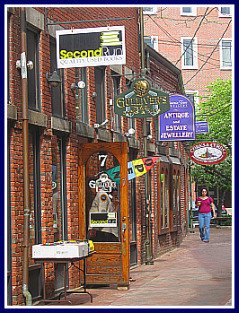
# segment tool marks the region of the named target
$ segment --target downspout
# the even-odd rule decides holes
[[[27,48],[26,33],[26,11],[23,7],[20,9],[21,15],[21,67],[22,89],[22,122],[23,144],[23,171],[24,197],[23,201],[24,209],[24,218],[23,249],[23,274],[22,291],[24,296],[26,300],[26,305],[31,307],[32,303],[32,296],[28,289],[29,287],[29,239],[30,235],[29,228],[30,203],[29,192],[29,169],[28,136],[28,92],[27,71],[26,52]]]

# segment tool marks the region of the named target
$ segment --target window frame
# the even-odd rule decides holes
[[[32,70],[28,69],[27,71],[28,77],[28,108],[32,110],[40,112],[41,110],[41,105],[40,84],[40,31],[34,27],[29,24],[28,23],[26,29],[27,35],[26,33],[27,41],[27,61],[32,61],[34,66]],[[31,50],[29,46],[29,33],[33,34],[34,38],[34,51]],[[34,89],[35,94],[33,97],[29,94],[31,89],[32,90]],[[29,54],[29,50],[34,53],[34,58],[33,60]],[[31,99],[32,98],[36,99],[34,105],[30,103]],[[31,86],[33,82],[34,86]],[[34,77],[31,76],[34,74]]]
[[[227,17],[225,18],[232,17],[232,10],[231,6],[219,6],[218,9],[218,16],[223,18]],[[222,12],[222,8],[229,8],[230,9],[230,13],[228,14],[223,14]]]
[[[181,6],[180,9],[180,15],[183,16],[196,16],[197,14],[197,7],[195,6]],[[183,8],[184,8],[187,7],[192,8],[192,11],[187,13],[188,12],[183,12]]]
[[[150,15],[157,14],[158,8],[157,6],[144,6],[143,9],[143,14],[149,14]],[[146,8],[150,8],[152,10],[149,11],[145,11],[144,9]]]
[[[144,36],[144,42],[152,48],[155,49],[158,53],[158,36]],[[148,44],[145,40],[146,38],[150,38],[151,42],[151,44]]]
[[[106,67],[100,67],[100,66],[94,68],[95,87],[96,95],[95,101],[96,111],[96,123],[100,124],[105,121],[106,117],[106,104],[105,99],[106,91],[105,87],[106,87],[105,81],[106,73]],[[97,79],[96,74],[97,70],[99,75],[100,70],[102,75],[101,75],[100,79]],[[103,128],[107,127],[104,124]]]
[[[231,66],[223,66],[223,64],[225,61],[223,59],[223,42],[227,42],[226,41],[231,43],[231,64],[232,62],[232,58],[233,60],[232,55],[233,51],[232,50],[232,39],[230,38],[222,38],[220,42],[220,69],[223,70],[231,70],[232,68],[232,63]]]
[[[181,37],[181,44],[182,62],[182,69],[198,69],[198,59],[197,38],[193,38],[193,41],[191,43],[192,47],[191,49],[193,53],[192,57],[193,63],[193,65],[185,65],[185,61],[184,44],[184,40],[192,40],[192,37]]]

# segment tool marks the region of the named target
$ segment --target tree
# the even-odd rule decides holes
[[[196,110],[196,120],[207,120],[209,127],[209,133],[198,135],[196,142],[205,141],[214,141],[223,144],[227,149],[228,155],[225,161],[219,164],[211,166],[193,165],[192,168],[192,176],[198,186],[206,186],[210,189],[219,190],[218,210],[220,215],[221,206],[225,199],[227,192],[231,195],[232,185],[232,84],[231,80],[225,80],[219,79],[207,86],[209,94]]]

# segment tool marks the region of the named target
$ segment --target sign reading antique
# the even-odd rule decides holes
[[[197,134],[202,133],[208,133],[209,129],[208,126],[208,122],[206,121],[199,121],[195,122],[195,128],[196,134],[199,133]]]
[[[227,151],[225,147],[222,144],[214,142],[201,142],[192,146],[190,150],[190,158],[196,163],[202,165],[211,165],[218,164],[222,162],[226,159],[227,155]]]
[[[85,67],[92,66],[102,66],[122,64],[126,64],[125,35],[125,26],[113,26],[111,27],[89,28],[82,29],[62,30],[56,31],[57,57],[57,67],[60,68]]]
[[[170,96],[170,110],[160,116],[159,133],[159,141],[180,141],[195,140],[195,133],[194,110],[194,106],[186,96],[180,95],[175,94]]]
[[[132,87],[125,92],[115,97],[114,102],[114,109],[115,113],[124,117],[133,118],[141,118],[154,117],[167,111],[170,109],[169,98],[169,94],[158,90],[152,89],[149,81],[144,78],[134,80]]]

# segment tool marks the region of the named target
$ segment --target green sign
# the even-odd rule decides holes
[[[115,97],[114,105],[114,109],[115,113],[124,117],[133,118],[141,118],[154,117],[166,112],[170,110],[169,94],[158,90],[152,89],[149,81],[145,78],[135,79],[131,88],[125,92]]]

